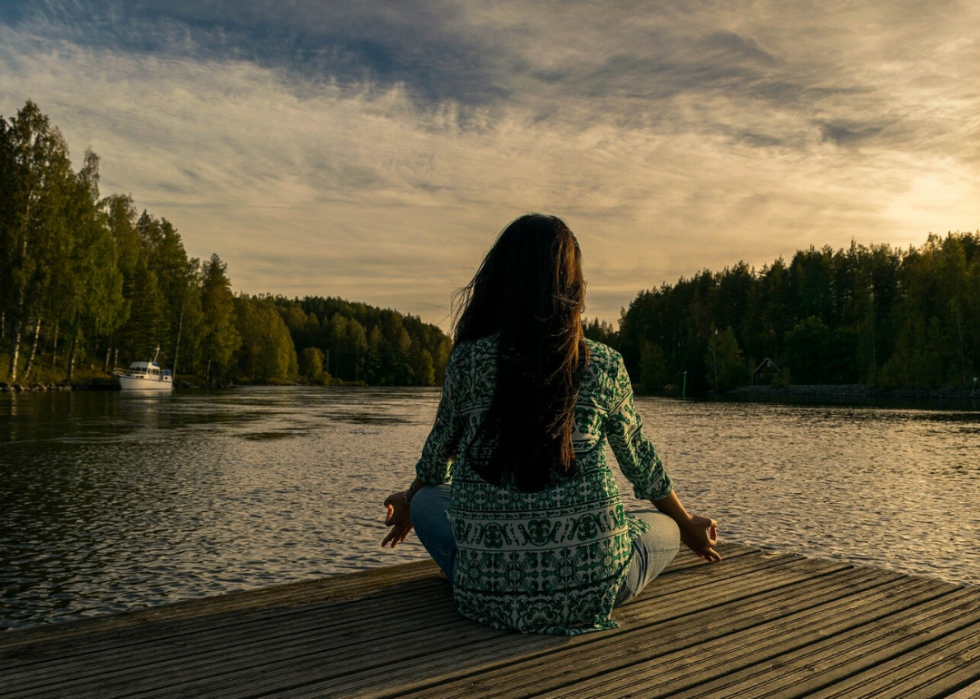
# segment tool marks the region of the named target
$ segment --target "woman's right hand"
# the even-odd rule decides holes
[[[405,493],[397,492],[389,496],[384,502],[387,512],[385,524],[391,528],[382,543],[382,547],[388,546],[389,542],[392,549],[398,544],[404,542],[413,527],[410,507]]]
[[[711,518],[692,514],[689,519],[679,524],[682,542],[701,558],[711,562],[722,561],[721,557],[714,548],[718,544],[717,522]]]

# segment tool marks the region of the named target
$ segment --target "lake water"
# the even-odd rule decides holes
[[[394,551],[381,549],[384,496],[408,484],[441,395],[434,389],[289,388],[245,388],[211,393],[188,391],[169,396],[144,396],[107,392],[0,394],[0,628],[16,628],[415,560],[426,556],[414,537]],[[638,398],[638,408],[687,508],[716,518],[725,540],[980,584],[980,405],[962,404],[934,408],[708,402]]]

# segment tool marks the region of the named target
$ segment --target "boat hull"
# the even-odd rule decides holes
[[[165,380],[161,377],[145,377],[118,375],[116,378],[121,390],[128,391],[138,391],[169,392],[173,390],[173,384],[172,380]]]

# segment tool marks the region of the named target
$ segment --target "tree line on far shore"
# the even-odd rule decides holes
[[[27,383],[53,375],[72,383],[80,366],[89,372],[105,372],[156,356],[163,366],[210,384],[232,381],[266,383],[359,383],[371,385],[434,385],[440,383],[452,342],[439,328],[398,312],[332,298],[308,297],[302,300],[232,293],[227,266],[217,254],[204,261],[188,257],[179,233],[169,221],[138,211],[129,195],[99,195],[99,157],[88,151],[78,172],[73,171],[65,138],[30,101],[11,119],[0,118],[0,381]]]
[[[336,298],[310,297],[300,299],[232,293],[226,264],[216,254],[204,261],[188,257],[179,234],[169,221],[138,211],[129,195],[100,196],[98,156],[87,151],[79,171],[73,171],[65,139],[30,101],[11,119],[0,118],[0,381],[28,383],[40,375],[73,381],[77,367],[103,373],[155,355],[165,367],[205,382],[320,383],[352,382],[373,385],[439,385],[452,346],[449,336],[419,318]],[[754,382],[928,387],[969,385],[980,366],[980,233],[952,233],[903,250],[884,245],[800,250],[787,262],[781,258],[757,271],[741,262],[720,272],[705,271],[639,294],[623,312],[618,329],[596,319],[585,323],[586,335],[620,349],[634,380],[646,391],[669,390],[685,379],[690,390],[722,391]]]
[[[728,390],[751,383],[792,384],[863,384],[885,388],[904,386],[930,387],[971,386],[980,366],[980,233],[952,233],[942,236],[930,234],[924,244],[903,250],[884,245],[799,250],[788,263],[782,257],[756,271],[743,262],[714,273],[708,270],[639,294],[622,314],[618,331],[594,320],[586,329],[589,336],[614,344],[621,351],[632,377],[647,391],[675,390],[686,377],[688,390]]]

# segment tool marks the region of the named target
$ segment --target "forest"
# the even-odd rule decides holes
[[[216,253],[205,261],[188,257],[180,235],[171,222],[139,211],[129,195],[99,193],[99,157],[86,151],[80,170],[74,172],[64,137],[34,103],[28,102],[13,118],[0,118],[0,381],[16,384],[50,381],[76,382],[80,375],[103,376],[134,361],[154,358],[191,384],[286,383],[437,386],[441,380],[452,342],[439,328],[410,315],[334,298],[308,297],[303,300],[233,292],[227,266]]]
[[[622,313],[617,334],[610,326],[594,322],[586,330],[591,336],[614,343],[622,353],[631,375],[645,391],[675,390],[686,374],[687,390],[722,391],[760,382],[772,385],[861,384],[878,387],[971,387],[980,365],[980,233],[949,233],[944,236],[930,234],[924,244],[899,250],[886,244],[799,250],[788,263],[782,257],[756,271],[742,262],[718,272],[705,271],[639,294]]]
[[[337,298],[312,297],[300,299],[233,293],[227,266],[216,253],[204,261],[188,257],[179,233],[169,221],[138,210],[130,195],[100,195],[98,156],[87,151],[77,172],[73,170],[66,141],[35,104],[29,102],[11,119],[0,118],[0,381],[24,384],[37,381],[76,381],[78,372],[103,376],[134,361],[154,358],[190,383],[287,383],[439,386],[452,344],[440,329],[413,316]],[[742,261],[717,273],[707,270],[639,294],[622,313],[618,329],[595,318],[585,324],[586,335],[620,349],[633,378],[645,392],[672,391],[683,381],[690,391],[725,391],[748,384],[864,384],[879,387],[969,386],[980,367],[980,233],[950,233],[944,236],[930,235],[923,245],[900,250],[887,245],[809,248],[754,270]]]

